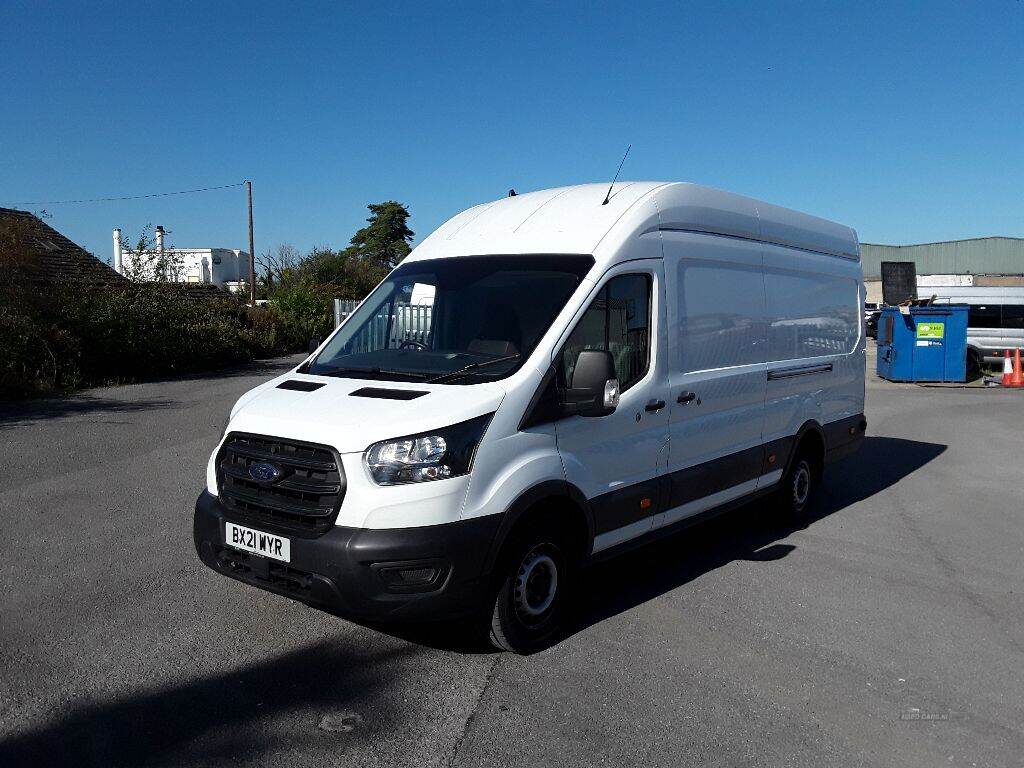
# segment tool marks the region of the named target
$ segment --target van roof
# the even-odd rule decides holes
[[[414,249],[410,260],[470,255],[546,253],[592,254],[597,258],[612,259],[630,239],[658,229],[712,233],[779,244],[859,260],[858,238],[854,229],[820,218],[717,189],[689,183],[624,181],[614,184],[608,205],[601,205],[608,190],[608,184],[584,184],[525,193],[475,206],[451,218]]]

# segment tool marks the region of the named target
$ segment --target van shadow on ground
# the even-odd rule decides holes
[[[77,768],[111,768],[115,766],[178,765],[186,754],[188,763],[208,764],[224,762],[250,763],[277,746],[273,718],[299,710],[314,709],[304,731],[289,730],[287,740],[301,742],[305,738],[322,740],[344,735],[347,743],[380,737],[374,725],[387,722],[390,716],[382,710],[382,692],[390,683],[391,671],[403,667],[394,661],[418,651],[412,647],[377,657],[347,652],[335,643],[323,642],[224,673],[194,677],[173,685],[139,692],[115,700],[75,704],[48,722],[0,740],[0,766],[73,766]],[[373,717],[366,717],[352,733],[335,734],[317,730],[318,718],[325,713],[348,709],[355,701],[375,701]]]
[[[769,514],[765,500],[754,501],[712,520],[695,525],[669,537],[588,568],[579,576],[574,607],[559,642],[593,625],[638,606],[733,561],[769,562],[788,556],[797,547],[779,542],[794,532],[882,492],[942,454],[948,446],[899,438],[867,436],[858,453],[827,467],[825,482],[814,500],[810,515],[797,525],[785,523]],[[367,625],[374,629],[426,646],[464,653],[494,652],[470,622],[406,625]]]
[[[765,500],[759,500],[652,544],[590,568],[582,576],[578,592],[580,596],[575,615],[562,639],[655,598],[735,560],[769,562],[786,557],[796,549],[795,545],[779,543],[796,530],[812,526],[819,520],[842,511],[887,489],[934,459],[947,449],[944,445],[898,438],[869,436],[857,453],[826,468],[826,478],[815,499],[809,516],[799,524],[787,523],[770,514]]]

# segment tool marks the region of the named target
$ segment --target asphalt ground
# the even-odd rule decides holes
[[[831,467],[808,525],[780,527],[758,503],[589,571],[566,638],[529,658],[487,652],[461,643],[458,629],[388,633],[352,624],[219,576],[201,565],[192,549],[191,518],[207,459],[235,397],[288,365],[279,361],[224,374],[90,391],[65,399],[0,405],[0,766],[134,766],[138,765],[397,766],[1004,766],[1024,763],[1024,520],[1020,484],[1024,463],[1024,393],[985,389],[928,388],[868,381],[868,437],[860,453]]]

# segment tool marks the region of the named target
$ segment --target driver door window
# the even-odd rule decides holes
[[[621,392],[625,392],[644,376],[649,367],[650,335],[651,279],[645,274],[628,274],[616,277],[609,281],[587,309],[563,348],[561,363],[562,381],[571,382],[575,363],[580,351],[588,348],[611,352]]]

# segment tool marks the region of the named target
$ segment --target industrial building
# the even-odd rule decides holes
[[[248,289],[250,262],[249,254],[238,249],[218,248],[164,248],[164,229],[158,226],[155,231],[155,249],[138,253],[124,247],[121,229],[113,229],[113,268],[119,274],[133,276],[137,279],[157,279],[157,264],[170,262],[174,267],[161,277],[172,282],[212,285],[233,292],[241,292]]]
[[[916,267],[919,289],[931,286],[1024,286],[1024,238],[1006,237],[985,237],[969,239],[910,245],[886,245],[861,243],[861,254],[868,302],[882,302],[881,263],[885,261],[913,262]]]

